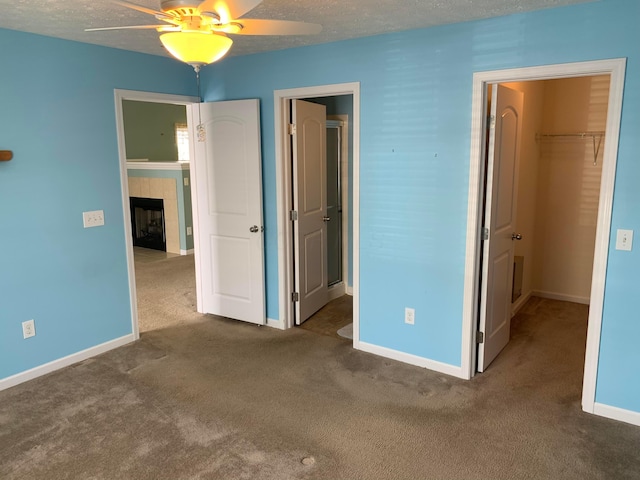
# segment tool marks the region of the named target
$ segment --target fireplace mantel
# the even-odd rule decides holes
[[[138,159],[134,161],[130,160],[127,161],[127,169],[130,170],[189,170],[189,162],[180,161],[176,162],[175,161],[169,162],[151,162],[144,159]]]

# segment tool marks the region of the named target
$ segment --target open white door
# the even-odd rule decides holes
[[[202,125],[193,132],[194,156],[191,167],[192,188],[195,220],[194,231],[198,308],[200,313],[209,313],[258,324],[265,324],[264,262],[260,132],[258,99],[195,104],[189,107],[190,125]]]
[[[294,209],[297,213],[297,221],[294,221],[295,282],[298,299],[296,303],[296,325],[301,324],[328,302],[327,228],[326,223],[329,219],[327,215],[326,169],[326,106],[298,100],[292,100],[293,142],[292,150],[293,160],[293,201]]]
[[[484,339],[478,348],[478,371],[483,372],[510,340],[510,331],[512,284],[513,274],[514,240],[521,238],[515,231],[517,188],[517,177],[522,117],[523,93],[495,84],[492,91],[491,114],[487,169],[486,203],[485,214],[485,240],[483,245],[480,317],[479,329]]]

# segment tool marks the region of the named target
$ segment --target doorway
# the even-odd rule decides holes
[[[348,276],[348,206],[349,202],[348,177],[349,162],[348,157],[348,116],[343,115],[344,121],[328,115],[326,124],[327,132],[327,196],[328,200],[327,215],[334,221],[329,224],[328,235],[328,284],[329,288],[339,292],[332,296],[336,298],[345,293]]]
[[[602,75],[609,75],[610,79],[605,134],[607,140],[602,149],[602,176],[600,182],[600,196],[598,200],[594,256],[590,295],[590,305],[582,400],[583,410],[593,413],[595,398],[595,386],[606,268],[611,220],[611,211],[624,79],[625,59],[620,59],[487,72],[474,74],[473,88],[472,133],[465,286],[463,313],[464,317],[462,369],[468,378],[474,375],[476,368],[476,349],[478,317],[480,313],[477,307],[481,290],[480,276],[482,255],[483,217],[485,210],[484,187],[484,153],[486,118],[485,114],[488,104],[487,85],[492,84]]]
[[[600,187],[610,76],[602,75],[488,85],[490,132],[485,161],[486,183],[482,261],[479,330],[484,338],[478,345],[477,370],[482,373],[509,342],[511,318],[533,297],[589,304]],[[574,337],[579,340],[587,330],[585,316],[585,330]],[[511,119],[518,128],[508,129]],[[511,290],[511,295],[502,295],[501,290]],[[511,153],[517,153],[517,158],[511,158]]]
[[[352,297],[346,294],[348,284],[349,260],[348,248],[350,234],[348,226],[350,198],[349,176],[349,136],[350,120],[353,116],[353,95],[335,96],[291,100],[290,106],[292,131],[291,135],[292,147],[291,169],[294,174],[292,178],[293,208],[297,218],[293,223],[294,263],[294,282],[297,294],[295,305],[295,324],[309,331],[339,338],[352,339]],[[315,134],[321,140],[320,145],[313,141]],[[316,131],[317,126],[324,131]]]
[[[192,232],[192,225],[187,226],[184,219],[180,220],[179,209],[189,213],[192,208],[179,201],[177,192],[189,186],[189,175],[184,163],[176,166],[177,162],[172,162],[152,168],[152,162],[136,153],[136,146],[130,146],[128,152],[125,132],[125,104],[134,107],[138,104],[150,107],[186,109],[186,106],[199,101],[197,97],[192,97],[115,89],[116,128],[120,166],[120,173],[128,274],[133,335],[136,340],[140,335],[138,304],[138,294],[136,286],[136,278],[134,245],[130,196],[157,199],[161,199],[163,203],[162,222],[155,222],[167,227],[163,239],[165,252],[150,250],[150,254],[143,259],[153,261],[161,257],[186,255],[193,252],[193,247],[188,248],[185,238]],[[156,175],[152,186],[156,191],[151,193],[151,181],[141,180],[150,178],[151,172],[156,170],[162,172]],[[132,174],[134,191],[130,189],[129,168],[133,164],[137,173]],[[165,183],[170,183],[175,191],[175,195],[166,195]],[[159,140],[154,143],[154,148],[163,142]],[[148,132],[143,132],[139,134],[142,139]],[[130,158],[137,161],[131,162],[127,160],[128,153]],[[174,172],[178,177],[171,178]],[[139,114],[142,110],[134,109]],[[174,134],[173,129],[168,135]],[[169,143],[174,143],[170,138]],[[176,127],[172,123],[171,128]],[[143,128],[142,124],[137,127]],[[156,133],[160,135],[159,129]]]
[[[352,259],[353,327],[354,347],[358,341],[358,218],[358,201],[359,187],[358,182],[359,148],[359,83],[353,83],[276,91],[274,92],[275,110],[276,150],[277,154],[276,175],[278,198],[278,229],[280,233],[278,237],[279,265],[279,314],[278,327],[285,329],[292,327],[295,323],[294,292],[295,288],[295,265],[293,228],[290,213],[293,209],[293,195],[291,155],[291,144],[288,133],[288,126],[291,116],[291,101],[299,99],[324,99],[328,101],[336,97],[347,96],[351,99],[353,118],[348,119],[352,149],[350,170],[354,173],[349,177],[350,182],[343,182],[343,188],[351,183],[353,191],[352,214],[349,218],[343,218],[342,224],[351,223],[352,227],[343,228],[344,233],[351,233],[353,254],[348,257]],[[350,249],[343,246],[343,257],[347,256]],[[346,214],[344,203],[341,210]],[[343,287],[347,293],[349,288]],[[348,271],[346,278],[348,286]]]

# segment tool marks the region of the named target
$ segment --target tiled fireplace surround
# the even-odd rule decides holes
[[[171,178],[128,177],[129,197],[135,197],[161,199],[164,201],[166,247],[167,253],[173,253],[180,254],[179,224],[176,180]]]
[[[189,182],[189,163],[182,161],[153,162],[145,159],[127,161],[127,166],[129,197],[137,197],[163,200],[165,219],[166,252],[184,255],[193,254],[193,238],[191,232],[192,225],[191,206],[191,194]]]

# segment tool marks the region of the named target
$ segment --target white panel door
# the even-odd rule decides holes
[[[193,131],[194,157],[191,168],[195,220],[194,225],[198,303],[198,311],[259,324],[265,324],[264,258],[260,133],[258,99],[195,104],[189,110],[191,125],[201,125]]]
[[[485,228],[488,228],[488,238],[483,245],[483,258],[480,318],[480,329],[484,338],[478,349],[478,371],[482,372],[507,344],[510,336],[511,306],[514,250],[517,189],[517,177],[522,117],[523,94],[499,85],[494,85],[491,106],[491,126],[488,151],[485,220]]]
[[[298,215],[298,220],[294,222],[295,275],[296,291],[299,295],[299,300],[296,304],[296,324],[301,324],[328,302],[327,224],[329,220],[327,216],[326,167],[326,106],[298,100],[292,100],[292,121],[295,126],[293,136],[293,176],[294,208]]]

